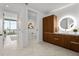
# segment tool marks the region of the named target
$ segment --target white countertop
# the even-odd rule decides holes
[[[79,32],[76,33],[72,32],[55,32],[55,34],[60,34],[71,35],[79,36]]]

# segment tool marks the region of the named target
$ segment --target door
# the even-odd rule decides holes
[[[2,34],[4,34],[3,39],[4,37],[3,42],[4,48],[16,48],[17,46],[17,15],[16,14],[11,12],[6,12],[5,10],[4,14],[3,19],[4,17],[3,24],[3,29],[4,33]]]
[[[0,10],[0,48],[3,48],[3,14]]]

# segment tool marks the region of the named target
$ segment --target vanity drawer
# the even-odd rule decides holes
[[[70,49],[75,51],[79,52],[79,42],[71,41],[70,40],[69,45]]]
[[[52,36],[54,37],[53,38],[54,44],[61,46],[64,46],[64,40],[62,39],[62,35],[56,34]]]
[[[74,36],[70,38],[70,41],[78,42],[79,44],[79,37],[78,36]]]
[[[55,37],[54,40],[55,44],[59,45],[60,46],[64,46],[64,40],[61,38],[59,38]]]
[[[77,42],[79,42],[79,37],[77,36],[75,40]]]

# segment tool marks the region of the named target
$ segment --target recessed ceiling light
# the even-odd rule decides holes
[[[9,5],[6,5],[6,7],[9,7]]]

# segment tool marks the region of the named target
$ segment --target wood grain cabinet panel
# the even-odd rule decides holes
[[[51,16],[44,17],[43,20],[43,32],[47,32],[52,33],[59,31],[56,29],[58,28],[57,25],[57,16],[53,15],[49,15]]]
[[[43,40],[45,40],[43,41],[48,40],[48,34],[44,33],[43,36]]]
[[[53,38],[51,34],[52,33],[57,32],[57,27],[58,29],[57,24],[57,16],[53,15],[49,15],[51,16],[44,17],[43,20],[43,40],[47,42],[47,41],[51,43],[53,42],[53,39],[51,38]]]

